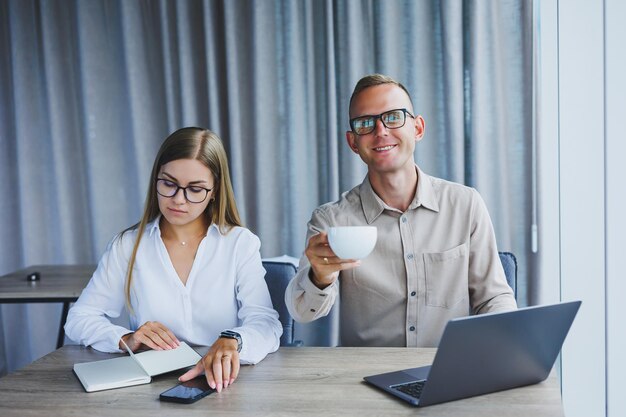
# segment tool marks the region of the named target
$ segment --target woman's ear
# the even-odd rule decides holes
[[[215,201],[219,191],[219,188],[218,181],[215,181],[215,184],[213,188],[210,193],[211,193],[210,195],[209,202],[211,203]]]

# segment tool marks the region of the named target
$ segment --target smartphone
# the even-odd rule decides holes
[[[189,404],[194,402],[216,391],[208,385],[205,375],[202,375],[190,380],[179,384],[167,390],[160,394],[159,399],[162,401],[166,401]]]

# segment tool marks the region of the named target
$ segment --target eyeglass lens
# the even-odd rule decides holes
[[[180,189],[182,189],[185,197],[190,203],[199,203],[205,200],[210,190],[202,187],[189,186],[187,187],[181,187],[174,182],[163,179],[157,179],[157,191],[161,196],[171,198],[175,196]]]
[[[371,132],[375,129],[376,120],[380,118],[384,126],[390,129],[400,128],[400,127],[404,126],[406,118],[406,114],[404,109],[394,109],[376,116],[366,116],[353,119],[352,124],[353,130],[359,135],[367,134]]]

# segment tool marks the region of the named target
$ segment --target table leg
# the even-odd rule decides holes
[[[69,310],[69,302],[64,302],[63,305],[62,313],[60,322],[60,326],[58,335],[57,344],[57,349],[61,348],[63,346],[65,337],[64,328],[64,326],[66,322]]]

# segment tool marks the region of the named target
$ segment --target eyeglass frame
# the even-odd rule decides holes
[[[192,204],[199,204],[204,202],[208,196],[208,193],[214,189],[210,188],[203,187],[196,185],[190,185],[183,187],[171,180],[166,178],[157,178],[155,185],[155,190],[157,194],[165,198],[173,198],[177,195],[180,190],[183,190],[183,195],[186,201]],[[198,188],[202,189],[206,191],[205,197],[200,201],[196,202],[189,199],[187,195],[187,188]],[[161,194],[158,190],[158,185],[159,181],[166,181],[171,183],[175,185],[176,189],[174,193],[170,196],[165,195]]]
[[[411,118],[415,119],[417,117],[414,115],[405,108],[400,108],[396,109],[392,109],[384,112],[377,115],[364,115],[353,118],[349,120],[351,131],[355,134],[359,136],[366,135],[372,133],[376,128],[376,120],[380,120],[384,127],[388,129],[396,129],[404,127],[406,123],[407,113]],[[401,126],[393,127],[389,127],[385,122],[382,117],[386,114],[398,111],[403,111],[404,120]],[[374,123],[371,130],[365,133],[360,133],[360,134],[356,132],[353,124],[356,120],[362,118],[374,118]]]

